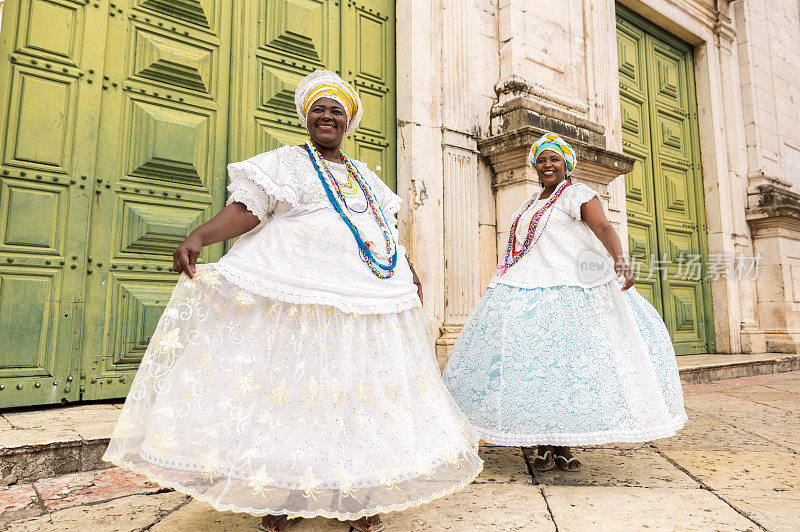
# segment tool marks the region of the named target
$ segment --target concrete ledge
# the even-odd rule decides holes
[[[88,441],[82,440],[53,443],[30,444],[18,447],[0,448],[0,486],[32,482],[40,479],[68,473],[96,470],[113,466],[101,460],[109,442],[109,438],[102,438]]]
[[[703,383],[712,381],[800,370],[800,354],[761,354],[759,355],[685,355],[677,357],[681,381],[686,384]]]
[[[101,459],[120,413],[120,404],[86,403],[76,405],[7,410],[0,415],[0,486],[29,482],[61,474],[98,469],[108,467]]]

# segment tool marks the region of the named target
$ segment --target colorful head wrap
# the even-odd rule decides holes
[[[535,169],[535,162],[537,158],[542,151],[549,150],[553,151],[560,155],[564,160],[566,164],[566,175],[570,175],[574,169],[577,163],[577,159],[573,148],[557,134],[553,133],[546,133],[532,145],[529,153],[528,160],[531,167]]]
[[[297,114],[303,126],[307,126],[307,114],[314,103],[321,98],[330,98],[341,104],[347,116],[348,124],[345,134],[350,134],[358,127],[363,113],[361,101],[358,94],[351,85],[347,83],[335,73],[327,70],[317,70],[301,79],[295,92],[295,101]]]

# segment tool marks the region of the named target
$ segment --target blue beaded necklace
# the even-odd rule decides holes
[[[322,185],[331,204],[351,231],[358,245],[361,257],[375,275],[384,279],[392,276],[397,263],[397,247],[388,224],[382,211],[375,200],[374,195],[369,185],[349,158],[339,149],[339,154],[349,173],[354,179],[361,190],[373,215],[383,234],[387,252],[391,257],[389,265],[383,264],[376,259],[369,246],[363,239],[358,230],[343,209],[341,205],[346,203],[338,186],[334,185],[339,199],[337,200],[328,181],[336,182],[313,143],[309,139],[304,146],[315,169]],[[324,174],[321,167],[325,169]]]

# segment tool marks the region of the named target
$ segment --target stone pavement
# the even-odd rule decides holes
[[[521,531],[650,530],[799,531],[800,525],[800,371],[685,385],[686,406],[691,420],[677,437],[648,444],[614,445],[575,450],[585,464],[581,473],[548,472],[531,474],[522,449],[484,445],[480,451],[487,465],[478,480],[461,492],[420,507],[384,516],[387,531]],[[181,494],[165,490],[121,469],[109,469],[68,474],[0,487],[0,530],[21,531],[114,531],[253,530],[258,520],[249,515],[214,511],[211,507]],[[303,522],[289,529],[293,532],[324,531],[348,531],[347,524],[320,518]]]

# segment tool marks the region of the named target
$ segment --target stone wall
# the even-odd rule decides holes
[[[571,139],[581,158],[575,178],[592,186],[608,201],[608,215],[626,244],[624,177],[632,162],[622,154],[616,47],[615,4],[607,0],[433,0],[398,1],[398,101],[399,193],[409,200],[403,215],[403,234],[426,288],[426,309],[442,362],[504,248],[509,215],[539,185],[524,161],[528,146],[543,130],[554,130]],[[794,191],[800,184],[800,66],[800,17],[797,0],[734,0],[622,0],[623,4],[693,46],[709,253],[728,256],[760,254],[763,262],[759,280],[724,276],[711,282],[716,343],[718,352],[797,351],[800,343],[800,216]]]

